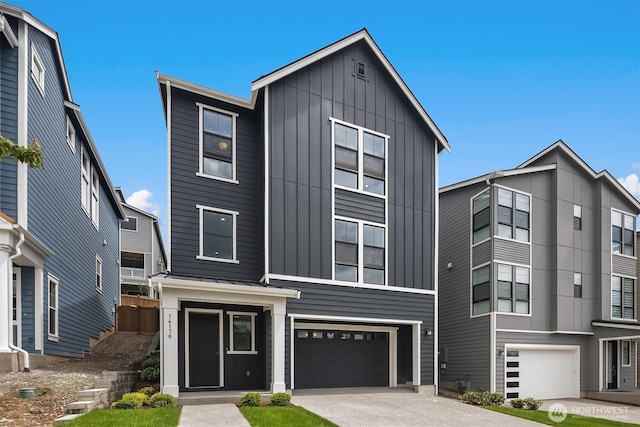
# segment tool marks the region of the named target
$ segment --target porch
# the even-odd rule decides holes
[[[584,392],[584,398],[602,401],[618,403],[629,405],[640,406],[640,389],[636,389],[634,390],[617,390],[595,391],[588,391]]]

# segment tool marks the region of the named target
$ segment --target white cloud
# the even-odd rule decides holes
[[[126,199],[126,203],[131,205],[137,208],[151,213],[155,216],[158,217],[160,213],[160,209],[158,205],[152,202],[153,193],[146,189],[142,189],[137,191],[133,193]]]
[[[636,199],[640,200],[640,183],[638,175],[634,173],[630,173],[626,178],[618,178],[618,182],[630,192]]]

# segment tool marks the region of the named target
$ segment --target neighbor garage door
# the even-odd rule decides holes
[[[579,383],[580,372],[579,359],[579,353],[577,349],[529,349],[508,348],[506,352],[505,381],[505,390],[507,399],[532,397],[539,399],[574,398],[580,398]]]
[[[296,389],[307,388],[373,386],[389,386],[389,332],[365,332],[319,329],[295,329],[294,366],[294,385]]]

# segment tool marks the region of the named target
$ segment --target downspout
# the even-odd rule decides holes
[[[8,344],[9,348],[15,351],[22,353],[24,358],[24,372],[30,372],[29,354],[27,351],[13,344],[11,339]],[[24,233],[20,231],[20,237],[18,242],[15,247],[15,253],[9,257],[8,262],[10,266],[12,260],[18,257],[22,254],[20,248],[24,242],[25,238]],[[9,314],[9,333],[12,338],[13,336],[13,329],[12,331],[13,317],[11,311]],[[9,286],[10,292],[10,302],[12,299],[12,286]],[[9,283],[12,283],[13,278],[9,276]]]

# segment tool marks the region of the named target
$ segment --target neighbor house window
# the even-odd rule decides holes
[[[99,224],[99,177],[97,172],[94,167],[92,175],[91,188],[91,217],[93,222],[97,227]]]
[[[236,220],[238,212],[196,205],[200,212],[200,249],[198,258],[202,259],[226,262],[237,262],[236,251]]]
[[[580,205],[574,205],[573,226],[574,230],[581,230],[582,228],[582,210]]]
[[[507,238],[514,238],[519,241],[528,242],[529,238],[530,220],[529,216],[530,208],[530,198],[526,195],[501,188],[498,188],[498,235]]]
[[[580,273],[574,273],[574,281],[573,279],[574,285],[574,297],[578,298],[582,298],[582,274]]]
[[[88,216],[90,212],[90,176],[91,164],[89,156],[86,150],[83,145],[82,149],[81,160],[81,204]]]
[[[473,207],[473,243],[476,244],[490,237],[490,191],[488,190],[474,198],[472,203]]]
[[[472,274],[473,278],[472,287],[472,292],[473,314],[476,315],[486,313],[490,311],[490,267],[487,265],[474,270]]]
[[[386,264],[385,241],[385,227],[356,220],[336,219],[335,224],[335,280],[383,285],[385,284],[385,268]]]
[[[529,314],[530,310],[529,304],[530,302],[530,281],[528,268],[503,264],[497,264],[497,283],[498,311],[503,312],[512,312],[522,314]]]
[[[337,186],[348,188],[379,195],[385,195],[386,164],[386,149],[388,136],[357,126],[333,121],[334,157],[334,179]]]
[[[45,67],[43,62],[38,53],[34,44],[31,44],[31,76],[36,85],[36,86],[43,97],[45,96]]]
[[[74,153],[75,153],[75,141],[76,135],[75,130],[72,123],[71,124],[71,120],[67,116],[66,133],[66,139],[69,146]]]
[[[127,216],[125,220],[120,223],[121,225],[121,229],[126,230],[133,231],[137,231],[137,219],[138,218],[134,217]]]
[[[624,339],[621,343],[622,347],[622,365],[625,366],[630,366],[631,364],[631,341],[625,340]]]
[[[257,352],[255,346],[255,325],[256,313],[233,312],[229,312],[230,322],[230,346],[229,353],[246,354],[256,354]]]
[[[59,281],[52,276],[48,276],[48,335],[50,340],[57,341],[59,328],[58,319],[58,307]]]
[[[635,244],[634,240],[635,238],[635,224],[634,226],[635,219],[633,216],[624,214],[617,211],[612,211],[612,252],[632,256],[634,256],[635,252],[634,248]]]
[[[102,263],[101,259],[97,256],[96,255],[95,267],[95,271],[96,283],[95,281],[96,290],[101,291],[102,291]]]
[[[611,293],[612,309],[611,314],[612,318],[630,319],[634,319],[634,306],[635,284],[633,279],[616,276],[612,276],[611,285]]]
[[[200,174],[204,176],[235,182],[236,178],[235,173],[235,151],[236,153],[235,127],[237,114],[198,104],[200,111],[200,149],[201,153],[200,166]]]

